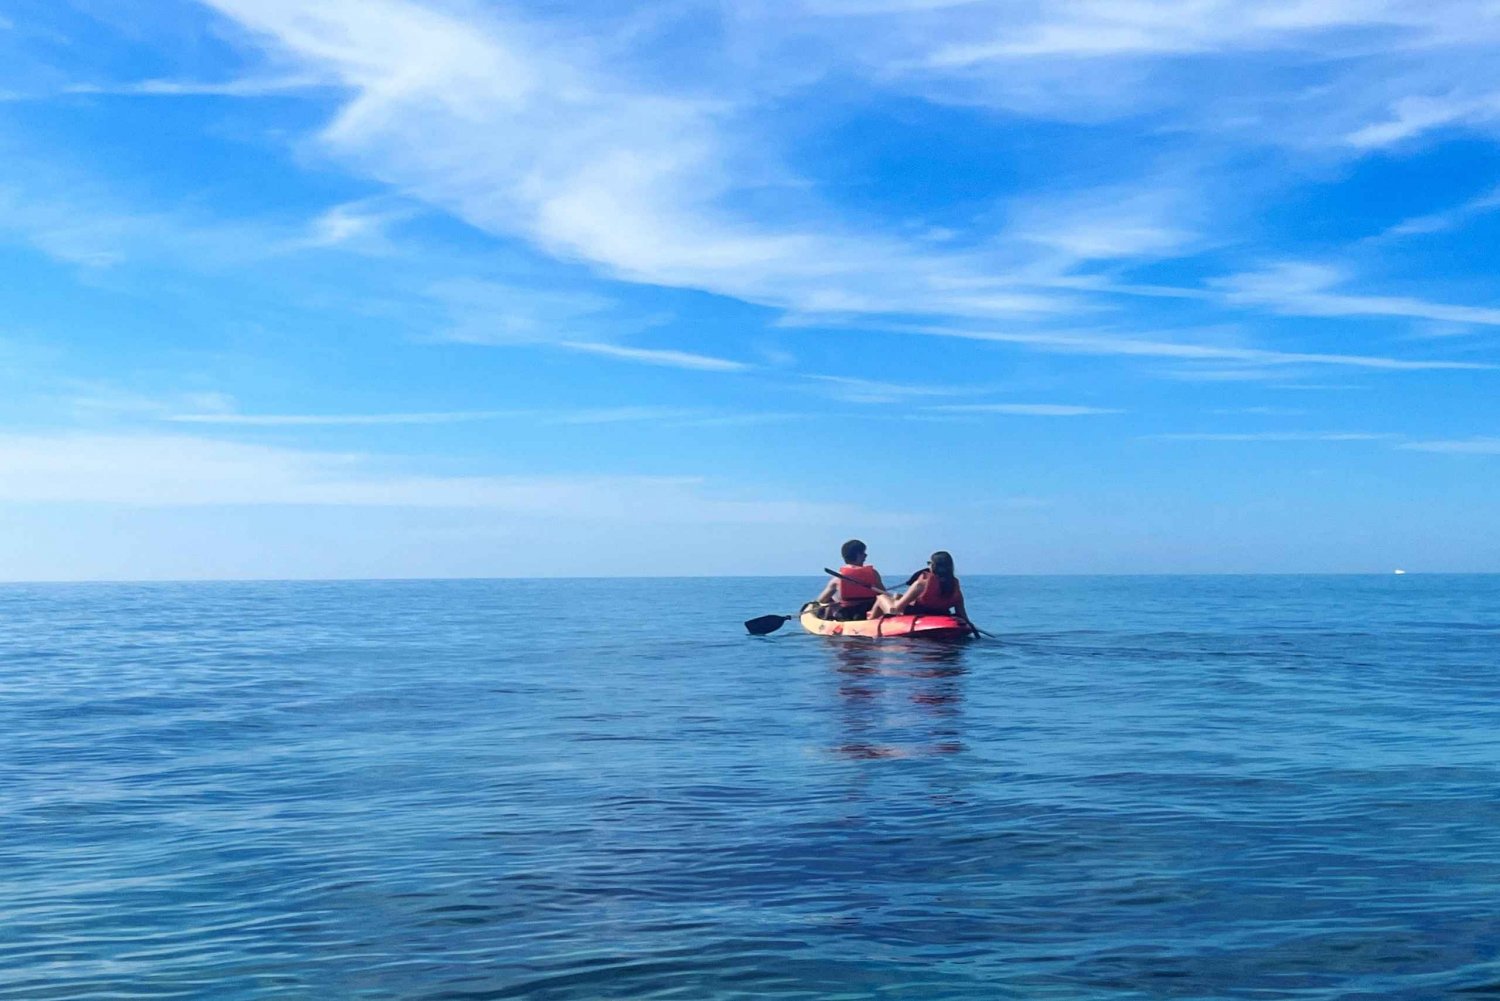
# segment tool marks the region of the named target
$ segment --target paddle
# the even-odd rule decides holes
[[[785,622],[798,617],[797,615],[790,615],[768,614],[745,621],[744,626],[750,634],[758,636],[767,635],[778,630]],[[850,578],[828,568],[824,568],[825,572],[839,578],[857,583]],[[884,588],[874,588],[879,591],[884,592]]]
[[[750,634],[760,636],[769,634],[778,630],[785,622],[799,616],[793,615],[787,615],[769,614],[748,620],[744,623],[745,627]],[[825,572],[845,580],[853,580],[848,577],[825,567]],[[883,592],[884,588],[875,588]]]
[[[777,630],[786,622],[795,617],[790,615],[769,614],[748,620],[744,623],[745,627],[750,634],[758,636],[767,635]]]
[[[836,578],[853,583],[860,584],[881,593],[890,593],[887,589],[856,580],[835,570],[825,567],[824,572]],[[972,622],[966,622],[975,635],[994,639],[994,635],[980,629]]]
[[[795,615],[758,615],[745,621],[745,629],[753,636],[768,636],[797,616]],[[850,581],[843,573],[823,567],[823,571]],[[886,588],[880,587],[873,590],[882,591]]]

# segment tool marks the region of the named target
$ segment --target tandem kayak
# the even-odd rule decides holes
[[[915,637],[930,639],[962,639],[971,636],[971,627],[961,619],[947,615],[905,615],[843,621],[822,619],[804,608],[800,616],[802,627],[809,632],[820,635],[853,636],[872,638]]]

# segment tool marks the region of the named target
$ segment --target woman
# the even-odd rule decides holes
[[[917,574],[907,591],[897,600],[885,595],[878,596],[869,617],[876,618],[885,615],[945,615],[956,614],[958,618],[968,621],[961,585],[955,575],[952,555],[945,551],[937,551],[932,554],[927,568]]]

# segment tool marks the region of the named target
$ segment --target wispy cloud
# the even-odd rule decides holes
[[[1410,218],[1387,229],[1377,238],[1387,238],[1434,233],[1455,229],[1472,218],[1500,209],[1500,188],[1496,188],[1446,211]]]
[[[560,341],[557,346],[565,349],[651,365],[705,371],[731,372],[748,370],[753,367],[747,363],[705,355],[668,349],[651,349],[592,342]]]
[[[1420,96],[1405,98],[1395,103],[1388,119],[1362,127],[1348,135],[1346,140],[1350,145],[1361,148],[1378,148],[1401,142],[1445,126],[1490,122],[1500,117],[1500,93],[1473,98],[1431,97]]]
[[[1399,24],[1404,19],[1397,4],[1384,4],[1360,10],[1340,3],[1252,6],[1220,0],[1183,0],[1145,5],[1115,0],[1101,2],[1052,4],[1024,13],[993,31],[991,37],[948,45],[933,52],[928,61],[936,67],[962,67],[991,62],[1059,58],[1086,59],[1175,55],[1286,46],[1298,36],[1331,29]]]
[[[628,280],[696,288],[814,314],[908,312],[958,316],[1025,316],[1067,308],[1066,275],[1030,288],[979,266],[976,254],[939,252],[886,235],[850,230],[797,187],[784,187],[775,218],[753,217],[733,208],[758,170],[775,174],[763,155],[748,159],[752,174],[733,173],[725,165],[743,161],[741,108],[731,103],[644,92],[610,69],[592,47],[575,39],[565,52],[535,26],[493,15],[466,20],[397,0],[329,3],[314,10],[293,4],[214,0],[214,6],[308,66],[311,78],[335,78],[354,95],[322,135],[329,150],[362,169],[394,181],[493,234],[521,235],[552,254],[581,259]],[[1430,30],[1437,21],[1410,8],[1371,17],[1344,10],[1273,16],[1217,2],[1150,12],[1124,4],[1080,6],[1006,27],[998,52],[948,47],[928,62],[953,69],[996,58],[1208,51],[1376,23],[1398,30]],[[1139,259],[1181,252],[1199,238],[1183,185],[1097,190],[1017,204],[1009,239],[1063,255],[1055,267],[1086,260]],[[1500,324],[1500,310],[1426,302],[1414,298],[1343,295],[1306,284],[1293,293],[1249,274],[1227,278],[1221,291],[1231,302],[1303,315],[1397,316]],[[950,30],[973,19],[947,20],[957,8],[924,8]],[[897,18],[912,11],[883,9]]]
[[[708,75],[679,78],[661,52],[636,51],[634,38],[661,39],[650,28],[607,39],[563,13],[458,7],[426,7],[410,0],[334,0],[311,7],[286,1],[205,0],[266,50],[269,64],[295,71],[252,79],[331,83],[347,96],[318,139],[323,152],[495,236],[522,238],[543,252],[626,281],[706,290],[806,316],[893,314],[1026,320],[1080,313],[1094,292],[1118,292],[1130,285],[1076,272],[1086,262],[1139,262],[1201,250],[1214,224],[1197,178],[1163,178],[1125,169],[1125,179],[1013,200],[1010,226],[977,240],[935,242],[852,222],[810,180],[794,176],[777,141],[760,122],[761,104],[850,59],[886,83],[909,84],[940,101],[946,86],[979,87],[953,99],[983,103],[995,86],[1034,96],[1033,113],[1070,119],[1141,113],[1131,102],[1144,88],[1135,63],[1185,54],[1228,60],[1253,51],[1273,65],[1310,61],[1333,74],[1337,56],[1370,54],[1372,37],[1410,45],[1471,47],[1500,29],[1457,30],[1462,6],[1391,0],[1372,10],[1340,4],[1301,4],[1269,10],[1218,0],[1191,0],[1152,7],[1112,1],[1000,9],[981,3],[792,3],[772,16],[755,8],[725,22],[711,44],[754,55],[750,63],[703,57]],[[1326,289],[1295,300],[1237,287],[1216,291],[1242,306],[1311,315],[1463,317],[1462,322],[1496,323],[1497,311],[1394,297],[1338,296]],[[1176,87],[1204,100],[1203,121],[1252,119],[1278,108],[1339,107],[1342,86],[1328,85],[1329,101],[1268,97],[1263,108],[1229,108],[1245,95]],[[1053,83],[1096,73],[1100,86],[1070,97]],[[1190,298],[1199,291],[1139,284],[1130,294]],[[323,221],[331,242],[359,226],[336,215]],[[1263,124],[1243,126],[1243,143],[1279,132]],[[499,326],[498,333],[462,326],[461,339],[514,336]],[[1102,110],[1095,97],[1118,90],[1118,109]],[[826,49],[806,42],[827,34],[841,43]],[[574,343],[600,343],[614,338],[571,335]],[[1326,120],[1302,133],[1331,132]],[[800,59],[778,60],[792,46]]]
[[[301,414],[183,413],[167,416],[166,420],[174,423],[269,427],[398,425],[409,424],[440,424],[495,420],[525,414],[525,411],[473,411],[469,412],[451,412],[323,415]]]
[[[916,385],[895,383],[845,376],[805,374],[801,378],[825,386],[834,398],[844,402],[867,404],[892,404],[921,398],[953,396],[985,391],[981,388],[946,385]]]
[[[524,409],[363,414],[252,414],[215,412],[174,414],[164,419],[175,423],[237,426],[272,427],[417,425],[433,425],[516,420],[552,424],[602,424],[696,419],[714,416],[712,412],[686,408],[638,406],[571,410]]]
[[[907,326],[887,328],[909,333],[1024,345],[1050,352],[1104,356],[1150,357],[1223,362],[1228,361],[1264,366],[1336,366],[1394,371],[1457,370],[1488,370],[1497,367],[1486,363],[1436,360],[1417,360],[1374,356],[1275,351],[1250,347],[1171,340],[1156,340],[1100,333],[1062,331],[1012,332],[972,329],[950,326]]]
[[[980,403],[976,404],[959,404],[937,405],[926,408],[932,411],[949,413],[986,414],[999,414],[1025,416],[1067,417],[1124,413],[1118,409],[1062,404],[1015,403]]]
[[[382,244],[384,227],[413,214],[383,198],[333,207],[306,226],[296,221],[221,218],[194,208],[138,207],[92,175],[79,170],[30,163],[18,157],[0,177],[0,237],[8,234],[56,261],[103,273],[123,266],[167,262],[185,270],[204,272],[292,255],[313,248],[354,247],[365,251],[389,249]]]
[[[731,97],[677,96],[644,88],[619,72],[587,38],[571,37],[562,45],[549,31],[492,12],[466,20],[400,0],[338,0],[311,8],[299,4],[212,0],[213,6],[270,44],[273,50],[341,83],[353,96],[320,136],[325,149],[352,166],[408,190],[490,234],[522,237],[554,256],[588,262],[613,278],[695,288],[782,308],[825,313],[931,309],[936,299],[967,315],[1009,315],[1016,310],[1055,309],[1064,293],[1036,291],[1024,295],[994,273],[990,257],[980,252],[941,252],[886,234],[848,226],[808,189],[789,177],[747,126],[749,109]],[[958,275],[974,286],[959,294],[944,286]],[[779,197],[762,196],[769,182]]]
[[[317,216],[312,222],[301,245],[309,247],[327,247],[356,246],[362,249],[388,253],[394,249],[388,235],[390,227],[417,216],[419,210],[410,204],[383,197],[376,197],[335,205]]]
[[[235,400],[228,394],[212,390],[178,392],[165,395],[152,395],[123,389],[113,383],[95,380],[63,380],[55,389],[65,410],[75,416],[88,421],[143,418],[151,420],[168,419],[177,411],[190,409],[209,419],[231,415],[235,407]]]
[[[1111,187],[1025,200],[1013,207],[1012,234],[1019,239],[1061,252],[1077,261],[1143,259],[1180,254],[1200,238],[1188,221],[1198,208],[1185,189],[1173,184],[1119,188]]]
[[[1408,442],[1399,446],[1403,449],[1439,453],[1464,454],[1500,454],[1500,437],[1474,437],[1466,439],[1434,440]]]
[[[1453,95],[1495,78],[1486,64],[1500,28],[1494,15],[1465,0],[1389,0],[1368,4],[1337,2],[1250,4],[1228,0],[1182,0],[1145,4],[1121,0],[1066,0],[1043,4],[836,4],[806,0],[800,6],[821,16],[811,24],[788,14],[782,4],[763,12],[756,28],[796,52],[795,38],[812,32],[886,86],[907,87],[932,100],[1002,108],[1013,113],[1086,123],[1169,116],[1173,127],[1253,145],[1317,147],[1360,155],[1369,147],[1351,145],[1345,137],[1389,119],[1390,107],[1411,94]]]
[[[1500,308],[1436,303],[1408,297],[1343,294],[1330,291],[1343,277],[1338,270],[1329,267],[1298,262],[1288,262],[1260,271],[1243,273],[1218,280],[1215,284],[1222,289],[1231,303],[1269,307],[1279,313],[1306,316],[1371,316],[1420,319],[1492,326],[1500,324]]]
[[[1264,431],[1260,432],[1198,433],[1165,433],[1140,436],[1145,439],[1173,441],[1256,442],[1359,442],[1388,441],[1396,439],[1396,435],[1381,433],[1351,432],[1319,432]]]
[[[1421,332],[1430,336],[1454,336],[1464,331],[1452,325],[1500,326],[1500,308],[1438,302],[1411,297],[1356,294],[1333,291],[1349,277],[1337,267],[1289,260],[1266,268],[1210,279],[1209,288],[1201,289],[1137,284],[1097,279],[1089,276],[1058,279],[1053,283],[1109,295],[1155,298],[1177,298],[1224,303],[1240,308],[1260,308],[1280,315],[1312,317],[1366,317],[1406,319],[1449,325],[1441,328],[1423,327]],[[1404,233],[1431,232],[1457,224],[1461,219],[1500,206],[1500,197],[1491,202],[1487,196],[1446,214],[1408,221],[1364,242],[1373,242]]]
[[[430,284],[426,293],[447,314],[448,320],[434,338],[452,342],[482,345],[506,345],[550,343],[578,338],[583,333],[592,334],[604,324],[614,333],[640,326],[625,319],[616,300],[595,290],[466,278],[453,278]]]
[[[55,260],[90,268],[107,268],[125,261],[140,232],[161,228],[160,218],[126,213],[83,190],[75,192],[69,203],[53,201],[30,190],[24,190],[0,178],[0,233],[8,232]]]
[[[1178,441],[1257,442],[1385,442],[1397,449],[1436,453],[1486,455],[1500,455],[1500,437],[1481,436],[1461,439],[1431,440],[1408,440],[1405,435],[1390,433],[1341,432],[1290,432],[1263,431],[1239,433],[1167,433],[1141,436],[1148,439]]]
[[[361,454],[312,452],[176,435],[0,434],[0,502],[75,502],[165,507],[236,505],[275,505],[474,509],[518,517],[544,517],[548,520],[667,524],[796,524],[856,517],[864,524],[893,525],[911,521],[908,517],[730,490],[690,476],[413,476],[390,472],[391,459]]]
[[[127,83],[99,84],[72,84],[63,89],[68,94],[119,96],[198,96],[251,98],[272,96],[327,86],[327,80],[305,75],[294,76],[247,78],[223,81],[149,80]]]

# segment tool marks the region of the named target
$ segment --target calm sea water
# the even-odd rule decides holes
[[[812,637],[792,623],[767,639],[745,636],[742,619],[795,609],[821,579],[503,581],[0,586],[0,998],[800,999],[1471,998],[1500,995],[1500,577],[967,578],[971,612],[1000,639],[953,647]]]

